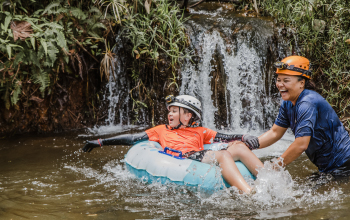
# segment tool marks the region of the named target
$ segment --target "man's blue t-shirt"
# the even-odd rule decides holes
[[[276,125],[286,128],[291,127],[295,137],[311,136],[309,145],[306,151],[305,151],[310,160],[317,166],[320,172],[329,172],[339,167],[350,158],[350,140],[349,135],[333,109],[330,105],[321,95],[314,91],[305,89],[299,96],[294,107],[291,101],[283,101],[279,111],[279,114],[275,122]]]

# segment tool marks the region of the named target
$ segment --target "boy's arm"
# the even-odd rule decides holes
[[[258,147],[260,146],[258,137],[247,134],[243,135],[233,134],[232,135],[228,134],[217,133],[214,139],[214,142],[225,142],[240,141],[244,142],[249,148],[251,150],[260,148]]]
[[[236,140],[242,141],[242,139],[243,135],[233,134],[223,134],[218,132],[215,137],[214,140],[214,142],[227,142],[238,141]]]
[[[133,134],[129,134],[119,135],[111,138],[105,139],[100,139],[91,141],[87,141],[85,145],[82,149],[85,152],[90,152],[93,148],[100,147],[104,145],[120,145],[124,144],[127,145],[131,145],[135,144],[140,141],[150,140],[146,132],[142,132],[140,133]]]

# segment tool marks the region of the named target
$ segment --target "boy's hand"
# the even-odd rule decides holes
[[[252,135],[246,134],[242,137],[242,141],[247,145],[248,145],[248,146],[250,150],[256,149],[260,148],[258,147],[260,146],[258,137]]]
[[[97,147],[101,147],[102,145],[102,140],[101,139],[97,140],[89,141],[87,139],[85,146],[81,149],[85,152],[91,152],[92,149]]]

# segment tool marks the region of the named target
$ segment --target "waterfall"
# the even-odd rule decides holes
[[[191,11],[192,15],[191,19],[187,21],[186,26],[190,42],[188,50],[192,57],[183,63],[179,77],[179,94],[186,94],[196,96],[202,103],[203,116],[202,125],[215,130],[241,132],[260,133],[273,125],[280,101],[273,82],[274,74],[272,64],[281,57],[285,57],[288,52],[286,42],[279,43],[279,36],[275,37],[276,31],[272,21],[267,19],[243,17],[232,13],[223,14],[218,8],[218,13],[199,12]],[[124,53],[123,44],[117,35],[117,48],[113,51],[117,55],[115,63],[115,80],[112,75],[107,85],[103,99],[105,103],[104,126],[115,132],[114,126],[119,126],[123,130],[132,126],[135,115],[132,110],[132,102],[129,93],[132,87],[132,81],[127,72],[130,61]],[[148,127],[153,119],[148,111],[139,111],[137,116],[138,124],[143,123]],[[154,114],[165,115],[164,109],[156,106]],[[168,92],[164,86],[162,91],[155,91],[159,93],[170,94],[175,91]],[[164,103],[157,99],[158,106]],[[154,124],[165,123],[154,120]]]
[[[102,126],[96,126],[88,130],[93,134],[97,134],[102,135],[121,132],[137,127],[133,125],[130,120],[130,114],[131,110],[130,105],[131,100],[129,94],[131,87],[131,82],[128,78],[126,71],[127,62],[126,57],[123,56],[123,44],[120,35],[117,35],[116,40],[116,47],[113,52],[116,55],[113,62],[114,68],[110,68],[110,75],[108,83],[105,86],[105,91],[102,98],[102,108],[105,109],[104,116],[103,115],[104,122]]]
[[[190,21],[188,26],[191,42],[191,48],[194,52],[195,61],[187,60],[182,69],[182,82],[180,90],[180,94],[187,94],[195,96],[202,102],[203,116],[203,126],[215,129],[220,129],[240,131],[262,130],[272,126],[277,113],[279,101],[271,95],[271,87],[272,79],[271,74],[265,66],[268,65],[266,56],[268,55],[268,39],[273,33],[268,34],[262,33],[253,29],[249,32],[243,31],[234,32],[226,27],[214,28],[207,24],[201,25],[194,21]]]

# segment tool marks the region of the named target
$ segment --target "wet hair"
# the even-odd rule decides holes
[[[191,113],[192,116],[190,120],[189,121],[189,125],[191,125],[193,123],[196,116],[196,115],[192,110],[185,108],[182,107],[184,111],[184,113]]]
[[[314,82],[311,80],[301,76],[298,76],[298,81],[301,81],[305,79],[305,84],[304,88],[307,89],[311,90],[315,90],[316,86]]]

